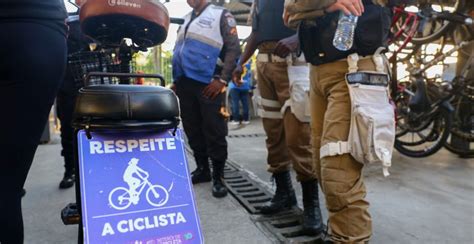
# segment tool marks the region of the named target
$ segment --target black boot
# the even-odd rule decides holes
[[[273,175],[275,179],[276,185],[276,190],[275,194],[270,202],[262,207],[259,211],[263,214],[273,214],[281,211],[288,210],[295,206],[296,206],[297,202],[296,197],[291,181],[291,176],[289,171],[285,171],[287,172],[277,173]]]
[[[192,172],[191,174],[192,184],[196,184],[200,183],[209,182],[211,181],[211,176],[210,172],[208,159],[197,159],[196,157],[197,169]]]
[[[74,160],[72,154],[72,152],[70,153],[66,153],[65,149],[65,145],[63,143],[63,149],[61,153],[62,154],[64,158],[64,162],[65,172],[63,178],[60,183],[59,186],[60,189],[65,189],[69,188],[73,186],[75,182],[75,169]],[[72,144],[68,146],[70,146],[72,151],[72,145]],[[65,138],[62,138],[62,142],[64,142],[63,139]]]
[[[199,167],[191,173],[192,183],[192,184],[196,184],[200,183],[209,182],[211,181],[211,176],[209,168],[203,168]]]
[[[217,198],[221,198],[226,196],[228,192],[226,187],[224,186],[223,181],[224,173],[224,169],[225,161],[224,163],[220,162],[213,162],[213,174],[212,181],[213,179],[212,195]]]
[[[303,205],[304,209],[303,218],[303,230],[306,235],[313,236],[317,236],[323,233],[324,229],[319,203],[318,192],[318,187],[317,180],[311,180],[309,181],[301,182],[303,193]]]
[[[60,183],[59,186],[60,189],[65,189],[69,188],[73,186],[75,181],[75,173],[72,171],[66,171],[63,178]]]

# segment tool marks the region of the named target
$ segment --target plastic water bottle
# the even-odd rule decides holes
[[[346,51],[352,48],[355,30],[355,28],[357,24],[358,16],[357,16],[350,14],[351,15],[346,15],[341,11],[338,22],[338,24],[333,41],[333,45],[339,50],[342,51]]]

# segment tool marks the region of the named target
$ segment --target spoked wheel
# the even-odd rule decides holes
[[[456,24],[452,22],[424,17],[424,13],[428,13],[435,12],[439,13],[444,12],[453,12],[461,10],[464,5],[465,0],[419,0],[414,4],[405,6],[404,10],[409,17],[409,13],[417,13],[418,17],[418,22],[416,27],[416,31],[412,38],[411,42],[414,44],[424,44],[432,42],[439,38]],[[407,17],[402,16],[394,25],[394,32],[407,27],[404,25]],[[404,38],[409,38],[408,30],[403,32]]]
[[[425,157],[434,154],[442,148],[449,135],[449,129],[452,123],[452,117],[451,113],[440,110],[428,117],[422,116],[416,121],[408,115],[401,115],[397,116],[397,136],[395,142],[395,148],[401,153],[407,156],[414,157]]]
[[[397,109],[396,114],[396,131],[395,148],[401,153],[407,156],[414,157],[425,157],[436,153],[444,144],[449,134],[452,122],[452,113],[446,111],[439,105],[435,107],[428,106],[422,110],[415,110],[415,108],[410,106],[410,102],[417,90],[416,83],[405,82],[401,84],[400,90],[395,100]],[[429,94],[432,100],[436,99],[433,94]],[[428,94],[430,93],[428,88]]]
[[[470,142],[462,138],[461,138],[454,134],[451,134],[444,145],[446,149],[453,153],[457,154],[462,157],[465,157],[470,158],[474,157],[474,148],[473,144],[474,142]]]
[[[117,210],[123,210],[129,207],[132,203],[130,193],[128,189],[124,187],[118,187],[116,188],[110,192],[108,200],[109,200],[110,207],[111,206]]]
[[[449,21],[432,19],[422,18],[421,17],[417,33],[413,38],[412,41],[415,44],[424,44],[432,42],[436,40],[446,33],[450,29],[457,24]],[[421,0],[417,10],[423,14],[423,11],[430,12],[435,12],[439,13],[444,12],[450,12],[452,13],[461,10],[465,0]]]
[[[146,193],[146,197],[149,204],[153,206],[158,207],[164,206],[167,202],[169,198],[169,194],[167,190],[163,187],[159,185],[150,185],[150,186]]]
[[[462,93],[455,98],[452,103],[454,108],[455,108],[453,126],[451,130],[451,135],[446,142],[445,147],[450,151],[459,155],[463,157],[474,157],[474,91],[473,80],[465,83],[466,86],[462,88]]]

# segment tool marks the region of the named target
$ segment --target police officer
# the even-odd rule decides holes
[[[227,83],[231,78],[231,74],[241,53],[237,33],[235,19],[226,9],[209,4],[206,0],[187,0],[188,5],[192,7],[193,11],[185,16],[185,23],[179,28],[173,59],[173,68],[174,86],[179,99],[184,129],[195,157],[197,168],[192,174],[192,184],[211,181],[209,165],[209,157],[212,161],[213,171],[212,177],[213,183],[212,193],[214,197],[223,197],[227,195],[227,191],[222,182],[223,172],[227,155],[227,144],[226,140],[227,130],[226,118],[221,110],[223,106],[225,93],[223,92]]]
[[[56,98],[57,113],[61,124],[61,143],[62,147],[61,154],[64,159],[64,164],[65,170],[63,178],[60,182],[59,187],[61,189],[71,188],[74,184],[75,178],[73,147],[74,130],[71,125],[74,107],[78,91],[84,84],[80,81],[75,81],[73,74],[69,66],[67,67],[64,79]],[[72,54],[89,49],[89,45],[92,41],[83,35],[80,29],[79,16],[77,15],[68,16],[67,22],[69,29],[67,42],[68,48],[68,54]]]
[[[372,221],[368,210],[369,204],[366,198],[366,190],[362,175],[362,164],[358,162],[348,153],[320,158],[320,151],[321,145],[341,141],[347,141],[349,132],[351,116],[351,103],[348,89],[345,79],[345,75],[348,71],[348,63],[345,59],[315,66],[312,64],[310,73],[311,87],[311,127],[314,162],[319,180],[326,199],[326,204],[329,214],[328,226],[330,243],[365,243],[370,239],[372,232]],[[364,6],[361,0],[336,0],[304,1],[286,0],[285,7],[285,20],[289,26],[295,26],[302,20],[314,21],[315,17],[342,10],[345,14],[353,14],[359,16],[364,12]],[[369,55],[358,62],[359,70],[375,71],[375,65]]]
[[[276,183],[275,195],[267,205],[261,208],[261,212],[265,214],[272,214],[292,208],[297,202],[290,175],[290,167],[292,164],[297,176],[297,180],[301,182],[303,192],[304,220],[303,225],[305,233],[309,235],[319,235],[323,229],[319,204],[317,182],[313,168],[310,140],[310,124],[299,120],[292,112],[290,108],[281,111],[290,96],[288,70],[288,61],[295,65],[307,65],[303,58],[297,58],[295,54],[298,43],[297,33],[284,25],[282,19],[284,0],[255,0],[252,9],[251,19],[252,31],[247,40],[247,44],[239,63],[234,72],[234,82],[239,82],[242,72],[242,67],[256,50],[260,50],[257,57],[257,83],[261,96],[263,111],[261,115],[264,129],[267,136],[266,140],[268,171],[272,173]]]

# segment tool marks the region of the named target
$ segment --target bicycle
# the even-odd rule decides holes
[[[83,33],[93,38],[101,47],[72,55],[69,65],[77,70],[75,79],[84,83],[79,93],[77,101],[72,125],[75,129],[74,134],[74,156],[75,166],[79,173],[76,178],[76,203],[69,204],[60,214],[65,225],[78,224],[78,243],[84,243],[85,229],[83,225],[83,200],[82,191],[79,156],[77,151],[79,132],[84,131],[87,139],[92,139],[92,133],[114,130],[125,134],[139,131],[148,132],[157,132],[171,130],[176,131],[180,122],[178,100],[172,91],[162,87],[146,86],[129,86],[134,78],[151,78],[160,80],[161,86],[165,85],[165,79],[160,74],[133,74],[133,52],[142,51],[162,43],[166,38],[170,20],[168,12],[160,1],[135,1],[133,5],[123,6],[114,1],[89,0],[82,5],[80,12],[80,22]],[[144,178],[139,187],[139,194],[145,191],[147,201],[153,206],[162,206],[168,202],[169,192],[164,187],[151,184],[148,178]],[[133,203],[138,202],[131,194],[129,190],[123,187],[118,187],[111,192],[108,201],[112,202],[113,208],[126,209]]]
[[[416,1],[411,1],[411,3],[398,5],[393,8],[394,15],[392,21],[392,27],[394,30],[394,38],[398,39],[403,36],[405,40],[405,45],[410,42],[416,45],[425,44],[435,41],[445,34],[457,24],[443,18],[433,18],[432,15],[438,15],[443,14],[447,15],[462,11],[466,0],[418,0]]]
[[[158,207],[164,206],[167,202],[169,198],[169,191],[160,185],[154,185],[150,183],[148,179],[148,175],[143,177],[139,175],[142,181],[137,187],[138,191],[136,191],[136,194],[132,194],[131,190],[124,187],[118,187],[113,189],[109,194],[108,200],[110,205],[117,210],[122,210],[126,209],[132,205],[132,204],[137,205],[140,199],[139,197],[146,187],[148,187],[145,195],[148,203],[153,206]],[[170,189],[173,187],[171,185]]]
[[[445,148],[452,152],[457,154],[462,157],[474,157],[474,148],[472,144],[474,144],[474,79],[473,75],[474,49],[474,45],[472,42],[467,51],[470,49],[470,53],[463,53],[467,50],[459,49],[460,55],[465,56],[465,61],[464,65],[460,66],[458,70],[458,76],[455,77],[452,82],[454,89],[458,90],[451,102],[455,109],[453,126],[451,130],[451,135],[445,143]],[[471,27],[465,30],[470,34],[472,39],[474,30]],[[458,59],[458,64],[460,63]]]
[[[425,72],[431,67],[441,62],[446,58],[469,43],[467,41],[456,46],[446,53],[442,53],[445,42],[441,41],[441,51],[431,57],[431,60],[425,61],[426,52],[423,51],[424,46],[420,45],[415,45],[414,51],[410,57],[402,59],[409,73],[409,80],[403,81],[397,77],[398,66],[397,53],[400,49],[394,52],[391,57],[392,69],[392,96],[397,106],[396,116],[397,124],[397,135],[395,143],[395,148],[401,153],[413,157],[425,157],[433,154],[442,148],[451,133],[451,129],[454,109],[449,103],[460,89],[454,89],[443,95],[428,93],[426,88],[439,87],[435,79],[430,79],[426,77]],[[441,13],[443,14],[433,13],[431,17],[450,21],[457,24],[467,24],[472,23],[472,19],[459,13]],[[446,84],[440,83],[442,87]]]

